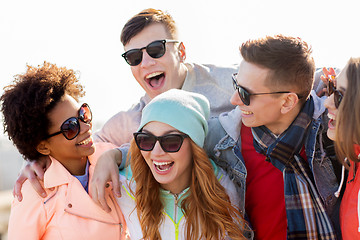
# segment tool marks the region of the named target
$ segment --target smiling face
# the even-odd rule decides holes
[[[335,105],[334,100],[334,94],[332,94],[325,100],[324,105],[328,110],[328,115],[329,119],[328,126],[327,134],[328,136],[331,140],[335,140],[336,132],[336,121],[338,110]],[[344,69],[341,72],[336,79],[336,89],[338,90],[344,95],[345,92],[347,88],[348,82],[347,77],[346,79],[347,64]]]
[[[185,138],[179,151],[171,153],[165,152],[161,147],[158,141],[156,143],[152,151],[140,151],[150,169],[156,181],[159,182],[162,188],[170,191],[175,194],[179,193],[189,186],[190,182],[193,163],[191,146],[189,138]],[[150,133],[156,136],[162,136],[166,134],[179,134],[179,131],[167,124],[159,122],[150,122],[145,125],[142,131],[145,132]]]
[[[246,106],[241,100],[237,91],[234,91],[230,102],[234,105],[238,105],[242,112],[242,121],[245,126],[250,127],[256,127],[264,125],[271,131],[276,134],[282,133],[289,125],[288,123],[283,120],[283,116],[281,113],[281,108],[284,102],[283,97],[287,94],[252,95],[250,98],[250,105]],[[254,64],[244,61],[242,61],[240,65],[238,74],[237,75],[237,83],[249,91],[249,93],[265,93],[274,92],[274,91],[265,86],[265,82],[271,70],[265,68],[261,68]]]
[[[80,132],[74,139],[70,140],[66,139],[62,133],[42,141],[43,146],[40,151],[47,151],[42,154],[53,156],[57,160],[62,163],[65,168],[73,175],[80,175],[84,174],[87,157],[88,156],[94,153],[95,149],[92,138],[92,131],[91,133],[92,123],[87,124],[79,120],[80,126]],[[51,134],[59,131],[63,122],[69,118],[74,117],[78,117],[78,113],[80,106],[73,98],[68,95],[65,95],[48,114],[50,125],[49,134]]]
[[[184,45],[181,43],[166,43],[166,52],[161,58],[153,58],[149,56],[145,49],[143,51],[143,55],[141,63],[136,66],[131,66],[131,70],[133,75],[137,81],[151,98],[153,98],[161,93],[173,88],[181,88],[185,79],[187,70],[183,62],[186,56]],[[157,40],[162,40],[171,38],[164,25],[159,23],[155,23],[146,27],[139,33],[132,38],[124,47],[126,51],[133,49],[137,49],[145,47],[150,43]]]

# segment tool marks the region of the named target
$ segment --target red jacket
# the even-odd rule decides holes
[[[360,163],[356,163],[352,161],[350,161],[351,166],[350,167],[348,178],[344,195],[341,203],[340,214],[340,222],[341,226],[342,236],[344,240],[348,240],[360,239],[360,218],[359,220],[360,214],[360,173],[359,166],[360,168]],[[360,153],[360,147],[355,145],[355,151],[357,155]]]

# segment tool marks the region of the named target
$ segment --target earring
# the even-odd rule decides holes
[[[185,52],[184,51],[180,51],[180,53],[181,61],[184,62],[186,58]]]

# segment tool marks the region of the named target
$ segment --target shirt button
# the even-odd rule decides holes
[[[68,205],[68,208],[72,208],[72,204],[70,202]]]
[[[111,185],[109,183],[106,183],[105,187],[107,188]]]

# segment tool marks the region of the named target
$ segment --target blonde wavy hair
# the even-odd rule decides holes
[[[205,151],[190,139],[193,156],[193,160],[192,177],[190,185],[189,193],[182,201],[181,205],[186,221],[185,237],[189,240],[208,239],[223,239],[228,236],[232,239],[244,239],[243,232],[245,221],[239,211],[232,205],[228,196],[224,188],[219,182],[214,174],[214,170]],[[130,162],[131,168],[133,173],[132,180],[136,182],[136,189],[134,194],[136,201],[136,209],[141,226],[143,235],[143,239],[161,239],[159,229],[164,217],[163,212],[164,207],[160,195],[160,185],[153,176],[139,149],[136,145],[134,140],[132,140],[129,153],[131,155]]]
[[[336,124],[336,138],[335,145],[336,153],[339,159],[344,163],[342,160],[346,158],[355,162],[359,162],[358,156],[355,155],[354,148],[354,144],[360,145],[360,93],[359,95],[360,88],[360,58],[351,58],[348,62],[346,70],[346,76],[348,83],[347,88],[342,101],[339,107]]]

